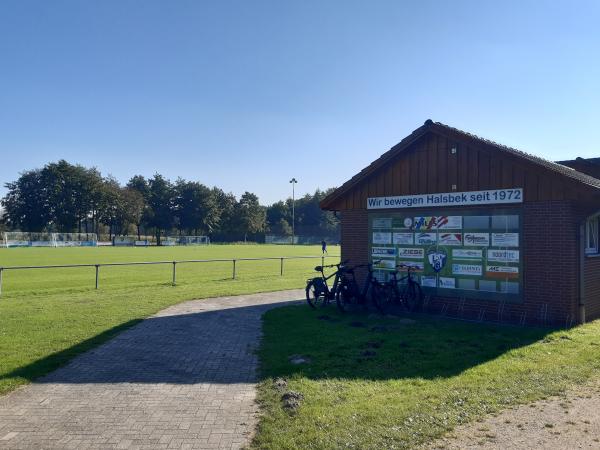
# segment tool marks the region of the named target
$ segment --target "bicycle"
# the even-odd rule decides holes
[[[377,309],[383,314],[387,314],[393,305],[399,305],[409,311],[415,311],[421,305],[423,296],[420,284],[413,279],[412,271],[414,271],[414,267],[405,265],[398,265],[394,271],[390,273],[390,280],[383,284],[383,294],[375,297]],[[398,268],[407,268],[407,274],[398,280]]]
[[[346,269],[343,267],[350,261],[347,260],[337,264],[318,266],[315,267],[315,271],[320,272],[322,276],[309,279],[307,281],[307,285],[305,290],[307,303],[313,308],[326,306],[330,301],[334,299],[341,278]],[[337,267],[337,270],[332,274],[328,276],[325,276],[324,269],[333,267]],[[334,279],[331,290],[326,282],[332,278]]]
[[[382,294],[382,284],[377,280],[373,274],[373,265],[381,261],[374,261],[373,263],[357,265],[352,268],[346,269],[344,272],[335,296],[337,306],[340,311],[346,312],[354,306],[361,305],[366,308],[369,302],[376,304],[375,297]],[[363,268],[366,267],[368,272],[361,290],[356,279],[354,271],[359,268]]]

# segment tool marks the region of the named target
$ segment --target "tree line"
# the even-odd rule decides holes
[[[88,168],[62,160],[46,164],[43,168],[23,172],[16,181],[5,183],[8,192],[0,201],[4,209],[1,221],[5,229],[29,232],[70,232],[108,234],[110,238],[117,235],[154,235],[159,245],[163,235],[208,235],[213,241],[263,240],[266,233],[284,236],[292,235],[292,199],[282,200],[270,206],[262,206],[254,193],[246,192],[238,198],[217,187],[208,187],[201,183],[180,178],[173,182],[158,173],[149,178],[136,174],[123,186],[112,176],[104,176],[95,168]],[[307,235],[334,240],[339,235],[339,221],[334,215],[319,208],[319,202],[330,192],[318,190],[295,201],[295,231],[297,235]]]

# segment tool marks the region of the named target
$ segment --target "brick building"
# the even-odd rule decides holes
[[[600,206],[600,167],[598,159],[565,161],[559,164],[510,148],[439,123],[428,121],[324,199],[321,208],[338,212],[342,225],[342,258],[357,264],[376,261],[377,276],[384,279],[397,264],[413,265],[426,297],[425,310],[465,318],[519,323],[569,325],[600,317],[600,251],[598,242]]]

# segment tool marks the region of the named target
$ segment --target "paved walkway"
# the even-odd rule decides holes
[[[71,363],[28,386],[0,398],[0,449],[41,448],[81,449],[88,448],[238,448],[247,443],[256,425],[255,389],[257,362],[255,352],[261,333],[261,316],[265,311],[286,301],[303,298],[303,291],[296,290],[271,293],[191,301],[171,307],[131,328],[105,344],[74,359]]]

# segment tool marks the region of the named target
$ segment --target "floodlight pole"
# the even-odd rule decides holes
[[[292,185],[292,245],[294,245],[295,237],[295,185],[298,181],[294,178],[293,178],[289,181]]]

